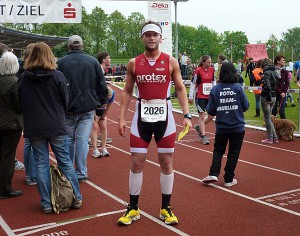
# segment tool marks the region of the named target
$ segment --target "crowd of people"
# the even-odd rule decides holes
[[[12,189],[12,179],[17,165],[21,165],[16,158],[16,150],[22,134],[25,140],[24,150],[25,180],[28,185],[36,185],[41,199],[40,203],[44,214],[53,213],[51,202],[51,183],[49,153],[49,144],[55,156],[58,166],[72,184],[75,198],[72,207],[76,209],[81,208],[83,201],[79,183],[89,180],[87,164],[89,149],[89,140],[92,147],[92,158],[110,157],[106,145],[108,141],[107,116],[115,97],[115,91],[108,87],[104,75],[111,66],[111,59],[108,52],[98,52],[97,59],[83,52],[84,44],[80,36],[74,35],[68,38],[68,54],[56,61],[52,50],[46,43],[40,42],[28,45],[21,63],[5,44],[0,44],[0,199],[22,196],[22,191]],[[228,144],[228,151],[224,177],[224,186],[229,187],[236,185],[235,172],[245,133],[244,113],[249,107],[248,99],[242,87],[243,83],[242,73],[244,66],[240,59],[237,64],[228,62],[225,55],[219,54],[217,66],[213,66],[211,56],[205,55],[201,56],[199,65],[195,68],[187,54],[183,51],[178,60],[160,51],[159,46],[162,40],[162,28],[157,22],[149,21],[141,26],[141,38],[146,51],[130,60],[126,69],[127,73],[125,86],[121,95],[120,111],[118,119],[118,130],[121,137],[126,137],[126,122],[125,117],[129,107],[135,84],[138,92],[130,133],[130,148],[132,165],[129,174],[129,203],[125,212],[117,222],[121,225],[129,225],[140,218],[139,199],[142,188],[144,167],[146,163],[148,148],[153,136],[156,143],[160,168],[160,181],[162,201],[159,212],[160,217],[168,226],[180,222],[172,211],[171,202],[174,180],[173,157],[176,134],[175,120],[172,113],[171,88],[173,83],[183,113],[182,122],[183,127],[190,129],[192,125],[189,103],[196,105],[199,117],[195,127],[203,144],[208,146],[210,142],[204,126],[215,118],[216,131],[211,165],[208,176],[201,181],[206,184],[218,181],[222,159]],[[279,142],[271,120],[271,114],[280,114],[281,118],[285,118],[285,104],[291,77],[291,71],[284,68],[285,64],[285,57],[279,54],[273,62],[266,58],[254,63],[251,57],[245,69],[252,85],[261,86],[262,90],[254,90],[256,105],[256,116],[260,116],[260,108],[262,108],[268,137],[261,142],[271,144]],[[300,59],[294,71],[300,88]],[[190,92],[187,94],[182,78],[191,80]]]

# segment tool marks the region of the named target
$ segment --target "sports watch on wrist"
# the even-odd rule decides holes
[[[184,115],[184,118],[192,119],[192,117],[190,113],[188,113]]]

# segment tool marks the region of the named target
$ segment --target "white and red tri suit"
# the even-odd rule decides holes
[[[135,72],[134,79],[137,86],[138,94],[138,100],[136,103],[135,113],[132,121],[130,139],[130,151],[137,153],[147,153],[148,147],[153,135],[157,144],[159,154],[160,153],[170,153],[174,152],[174,147],[176,135],[176,130],[174,118],[172,112],[172,105],[170,99],[170,91],[172,86],[169,68],[169,62],[170,56],[161,52],[160,57],[154,62],[150,62],[154,65],[151,65],[143,53],[135,58]],[[151,120],[156,113],[162,113],[162,119],[158,120],[155,118]]]

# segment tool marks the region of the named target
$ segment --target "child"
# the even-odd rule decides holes
[[[220,173],[221,164],[222,158],[225,152],[227,144],[229,141],[229,146],[224,178],[226,187],[230,187],[237,184],[237,180],[234,179],[236,167],[242,145],[245,133],[244,124],[244,116],[243,112],[247,111],[249,107],[249,102],[242,88],[238,83],[238,75],[233,64],[225,61],[222,65],[219,77],[219,82],[216,86],[212,88],[207,109],[208,114],[212,116],[216,116],[216,130],[214,147],[212,165],[211,164],[209,175],[201,181],[206,184],[218,181],[218,177]]]

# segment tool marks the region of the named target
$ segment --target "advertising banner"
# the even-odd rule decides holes
[[[40,23],[38,24],[47,23],[81,23],[82,19],[82,7],[81,0],[0,0],[0,23]]]
[[[171,13],[171,1],[169,0],[163,0],[159,1],[148,1],[148,16],[149,20],[151,20],[157,22],[161,25],[162,29],[162,42],[160,45],[160,50],[163,52],[168,54],[172,56],[172,34]]]

